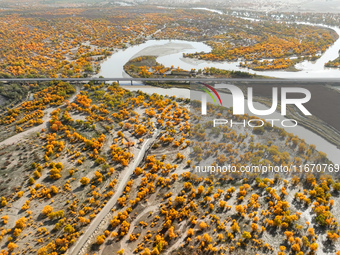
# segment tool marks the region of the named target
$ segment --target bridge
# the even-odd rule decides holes
[[[148,82],[159,83],[159,84],[166,83],[187,83],[187,84],[199,82],[229,83],[244,84],[267,84],[286,85],[290,84],[305,85],[323,85],[340,86],[340,78],[296,78],[292,79],[270,78],[114,78],[102,78],[92,77],[90,78],[0,78],[0,82],[7,83],[27,83],[38,82],[59,81],[63,81],[71,83],[87,83],[92,81],[96,83],[107,82],[116,82],[119,84],[126,83],[123,85],[129,85],[134,86],[142,85]]]

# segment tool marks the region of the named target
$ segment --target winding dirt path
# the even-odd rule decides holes
[[[0,147],[2,146],[6,146],[11,145],[25,139],[28,136],[34,132],[38,132],[42,129],[47,127],[48,119],[49,121],[50,113],[54,110],[58,108],[59,107],[53,107],[55,108],[50,108],[45,110],[44,112],[43,123],[37,126],[31,128],[25,131],[8,138],[0,143]],[[9,228],[14,228],[15,224],[15,221],[19,219],[22,215],[20,213],[22,207],[30,197],[26,194],[20,198],[12,203],[12,206],[8,215],[12,216],[14,217],[10,217],[8,224]],[[76,90],[76,92],[68,99],[71,103],[79,93],[80,89],[77,85]],[[41,177],[34,183],[41,183],[42,179],[43,180],[48,176],[48,172],[45,171]]]
[[[77,241],[72,248],[68,250],[65,254],[75,255],[76,254],[83,254],[86,250],[86,245],[87,243],[95,233],[99,225],[100,226],[106,215],[110,213],[112,208],[116,205],[118,199],[122,194],[129,179],[131,175],[135,169],[140,163],[144,157],[145,153],[152,145],[157,136],[160,134],[160,130],[156,130],[151,138],[147,139],[144,143],[137,157],[135,158],[133,163],[129,165],[124,174],[123,178],[120,182],[115,193],[107,203],[103,209],[97,215],[87,228],[85,232]]]
[[[6,146],[11,145],[18,142],[22,140],[29,135],[35,132],[39,132],[42,129],[47,127],[47,124],[50,117],[50,113],[56,109],[66,104],[64,103],[63,105],[56,107],[51,108],[51,107],[45,110],[44,111],[44,115],[42,119],[43,121],[43,123],[37,126],[35,126],[24,131],[8,138],[0,143],[0,147],[2,146]],[[72,102],[79,93],[80,90],[78,86],[76,86],[76,92],[68,99],[65,100],[69,100],[67,101]]]

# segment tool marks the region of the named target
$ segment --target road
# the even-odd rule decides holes
[[[3,147],[18,143],[24,140],[27,136],[31,135],[35,132],[40,132],[42,128],[47,128],[47,124],[49,119],[50,119],[50,112],[62,106],[57,106],[59,107],[49,107],[48,109],[44,110],[43,123],[37,126],[32,127],[22,132],[18,133],[13,136],[9,137],[3,141],[0,142],[0,147]],[[27,198],[26,196],[22,196],[21,198],[14,202],[13,203],[9,215],[14,217],[10,217],[7,227],[8,226],[13,229],[15,225],[15,221],[20,217],[19,211],[20,212],[22,207],[26,202]],[[77,85],[76,90],[76,91],[70,98],[66,99],[70,102],[72,102],[76,97],[79,93],[80,89]],[[41,181],[45,179],[45,178],[48,174],[48,172],[44,171],[42,177],[37,180],[36,180],[35,184],[41,183]],[[23,102],[19,103],[22,104]]]
[[[86,231],[69,250],[69,251],[64,254],[74,255],[79,254],[87,241],[95,231],[102,221],[107,214],[111,212],[112,208],[117,204],[118,199],[122,194],[125,188],[126,184],[130,178],[130,176],[136,168],[140,163],[143,158],[146,151],[153,143],[157,136],[159,135],[160,131],[156,129],[152,137],[146,140],[143,145],[138,155],[134,160],[132,164],[129,165],[127,170],[122,180],[120,181],[116,191],[113,197],[109,200],[105,206],[99,213],[92,222],[91,222]]]
[[[219,82],[239,84],[245,83],[256,84],[265,84],[298,85],[320,85],[327,83],[327,84],[339,86],[340,80],[339,78],[331,78],[333,77],[323,78],[274,78],[270,79],[266,78],[190,78],[186,77],[180,78],[114,78],[116,77],[108,78],[99,78],[94,77],[90,78],[27,78],[0,78],[0,82],[28,82],[51,81],[55,80],[60,81],[64,81],[72,83],[85,83],[90,81],[101,82],[110,82],[114,81],[121,82],[129,82],[133,85],[139,85],[143,82],[149,81],[158,82],[188,82],[186,83],[195,82]],[[132,82],[140,82],[137,84]]]

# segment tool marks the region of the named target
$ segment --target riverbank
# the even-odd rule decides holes
[[[307,117],[299,114],[297,109],[290,107],[287,117],[298,121],[299,125],[304,127],[330,142],[339,148],[340,146],[340,122],[339,118],[334,118],[339,111],[340,113],[340,105],[336,103],[340,100],[340,93],[333,93],[339,90],[334,91],[333,87],[320,85],[310,85],[312,86],[300,85],[298,82],[289,86],[295,86],[302,87],[309,90],[313,96],[311,100],[306,104],[307,110],[308,108],[313,115]],[[147,70],[156,69],[157,66],[161,66],[160,68],[166,68],[167,72],[163,77],[182,78],[186,76],[186,78],[193,76],[197,78],[202,77],[202,79],[209,76],[194,71],[190,72],[182,70],[175,72],[169,68],[163,66],[156,62],[156,57],[146,56],[130,60],[124,67],[126,72],[133,77],[138,77],[138,72],[141,67],[147,67]],[[280,81],[274,79],[272,83],[261,84],[257,84],[253,91],[257,97],[257,101],[270,107],[272,94],[271,89],[267,88],[277,87],[280,88],[285,86],[280,84]],[[190,89],[190,84],[172,83],[159,83],[149,82],[146,84],[153,86],[164,88],[169,88],[173,87]],[[226,75],[220,75],[219,78],[231,78],[241,78],[236,75],[232,76],[234,72],[222,70]],[[241,82],[234,82],[235,85],[240,85],[246,96],[246,88],[254,85],[250,84],[245,85]],[[251,77],[253,76],[247,73],[242,73]],[[214,69],[216,74],[218,69]],[[129,67],[133,65],[133,69]],[[255,79],[258,76],[254,75]],[[230,92],[222,91],[228,93]]]
[[[330,125],[316,116],[306,117],[299,114],[298,113],[296,107],[288,107],[287,110],[287,118],[296,120],[300,126],[301,126],[309,130],[330,142],[331,143],[339,148],[340,148],[340,132]],[[269,107],[270,107],[272,103],[270,99],[264,98],[257,98],[256,101],[261,103]]]
[[[309,103],[306,107],[312,114],[312,117],[304,118],[298,114],[295,108],[288,108],[288,113],[286,118],[296,119],[299,125],[293,128],[285,128],[287,133],[292,133],[310,144],[315,144],[318,150],[325,152],[333,162],[338,162],[338,156],[340,152],[339,147],[339,131],[335,130],[332,126],[322,119],[322,115],[327,117],[329,112],[334,115],[336,115],[337,107],[330,107],[330,106],[340,95],[340,93],[334,93],[334,87],[325,87],[327,93],[324,93],[324,97],[330,95],[331,100],[328,101],[329,105],[323,107],[329,107],[333,110],[324,111],[320,101],[318,101],[316,97],[312,97],[313,101]],[[124,88],[133,91],[139,90],[149,94],[157,93],[157,94],[165,96],[175,96],[179,98],[191,98],[191,90],[187,89],[174,87],[172,88],[165,88],[149,86],[124,86]],[[273,84],[259,84],[254,88],[255,102],[255,108],[263,109],[263,107],[270,107],[272,102],[271,99],[271,89],[268,89],[268,86],[282,87],[284,85],[277,85],[280,81],[273,81]],[[232,107],[232,98],[230,92],[227,90],[217,90],[223,101],[223,106],[228,107]],[[284,119],[280,113],[276,112],[266,118],[274,119]],[[311,92],[313,96],[317,91],[316,86],[307,86],[303,86],[308,89],[316,87]],[[251,86],[251,84],[239,84],[245,93],[247,86]],[[310,109],[309,104],[315,104],[316,107]],[[302,85],[295,84],[296,86],[303,87]],[[318,112],[317,109],[321,109]]]
[[[187,43],[175,43],[171,41],[163,45],[149,46],[136,53],[131,59],[134,59],[138,57],[145,56],[152,56],[159,57],[168,55],[178,53],[185,50],[194,48],[191,44]]]
[[[178,82],[144,82],[148,85],[168,88],[174,86],[178,88],[190,88],[190,84],[186,82],[181,82],[180,79],[198,78],[202,78],[202,80],[209,78],[249,78],[253,79],[260,78],[272,78],[270,77],[255,75],[247,72],[235,71],[223,70],[215,68],[214,67],[196,70],[197,69],[191,69],[190,71],[176,68],[172,65],[171,67],[165,66],[157,62],[156,57],[153,55],[149,56],[143,55],[129,60],[124,66],[124,71],[130,76],[136,78],[171,78],[178,79]],[[158,54],[155,50],[154,54]]]
[[[165,67],[171,67],[171,65],[181,70],[204,70],[204,68],[212,68],[239,71],[250,71],[250,74],[255,74],[268,76],[276,78],[292,78],[297,79],[306,77],[311,78],[321,78],[325,77],[340,78],[340,71],[333,68],[325,68],[324,64],[335,56],[338,56],[338,52],[340,48],[340,38],[324,52],[320,58],[315,61],[304,61],[296,65],[296,69],[290,71],[286,70],[274,71],[253,71],[239,66],[239,62],[231,62],[221,61],[217,62],[194,59],[183,58],[183,53],[206,52],[210,52],[212,48],[201,42],[197,42],[178,40],[149,40],[142,44],[130,47],[125,50],[112,55],[104,64],[105,68],[103,68],[99,74],[105,77],[125,77],[129,76],[122,67],[122,63],[126,63],[135,57],[139,57],[147,53],[151,53],[156,58],[156,62]],[[325,138],[333,144],[337,144],[337,133],[333,131],[332,126],[338,130],[340,126],[336,117],[339,112],[337,108],[339,93],[332,93],[328,88],[326,93],[321,91],[324,86],[313,88],[314,85],[306,86],[304,83],[304,87],[312,90],[312,99],[306,107],[321,121],[310,120],[309,123],[302,119],[299,124],[309,130],[313,130],[320,138]],[[309,24],[307,25],[321,26],[333,30],[339,35],[340,29],[320,24]],[[268,84],[263,84],[264,89],[260,88],[261,92],[268,92]],[[164,95],[168,94],[173,95],[169,89],[165,89]],[[265,94],[264,98],[270,98],[271,94]],[[278,85],[279,81],[275,80],[272,85]],[[161,50],[162,46],[166,46],[166,52]],[[149,93],[158,92],[156,88]],[[171,46],[176,48],[172,49],[167,48]],[[181,48],[188,47],[180,52]],[[186,88],[189,86],[185,85],[181,88]],[[297,82],[296,86],[302,87]],[[328,126],[326,132],[324,126]],[[161,84],[152,84],[159,86]],[[299,115],[295,116],[300,119]],[[152,49],[156,49],[153,53]],[[181,95],[186,94],[181,92]],[[176,92],[180,91],[176,89]],[[323,95],[321,99],[320,95]]]
[[[337,103],[340,99],[340,91],[335,89],[333,86],[313,85],[309,86],[296,84],[289,85],[292,86],[296,86],[304,88],[310,91],[312,96],[311,100],[303,105],[311,112],[312,116],[307,116],[301,115],[296,107],[289,106],[288,109],[287,118],[293,119],[297,120],[299,125],[304,127],[323,138],[334,145],[340,148],[340,119],[336,117],[340,110],[340,105]],[[272,105],[272,92],[271,88],[275,86],[279,90],[285,85],[280,85],[280,81],[273,81],[273,83],[257,84],[254,88],[254,94],[256,97],[256,101],[261,103],[269,107]],[[246,88],[253,85],[240,85],[246,96]],[[223,90],[224,94],[229,92]],[[296,97],[298,95],[292,95],[292,97]]]

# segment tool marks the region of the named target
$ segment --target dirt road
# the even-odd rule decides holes
[[[35,126],[31,128],[17,134],[8,138],[0,143],[0,147],[3,146],[10,145],[14,143],[16,143],[22,140],[27,136],[35,132],[40,132],[44,127],[44,130],[47,126],[48,121],[50,117],[50,113],[61,106],[57,107],[49,108],[45,110],[44,111],[44,115],[42,119],[43,121],[43,123],[37,126]],[[76,92],[68,99],[66,99],[70,102],[72,102],[79,93],[79,87],[76,87]]]
[[[109,200],[105,206],[95,218],[91,223],[84,234],[78,239],[74,246],[70,248],[66,254],[71,255],[75,255],[81,253],[82,249],[86,249],[84,247],[87,241],[92,235],[105,217],[112,209],[115,205],[117,203],[118,199],[122,194],[125,188],[126,184],[130,178],[130,176],[138,165],[139,165],[144,156],[147,149],[149,149],[160,132],[159,130],[156,130],[151,138],[147,139],[144,143],[137,157],[135,158],[133,163],[129,165],[127,170],[122,180],[120,181],[116,191],[113,197]]]

